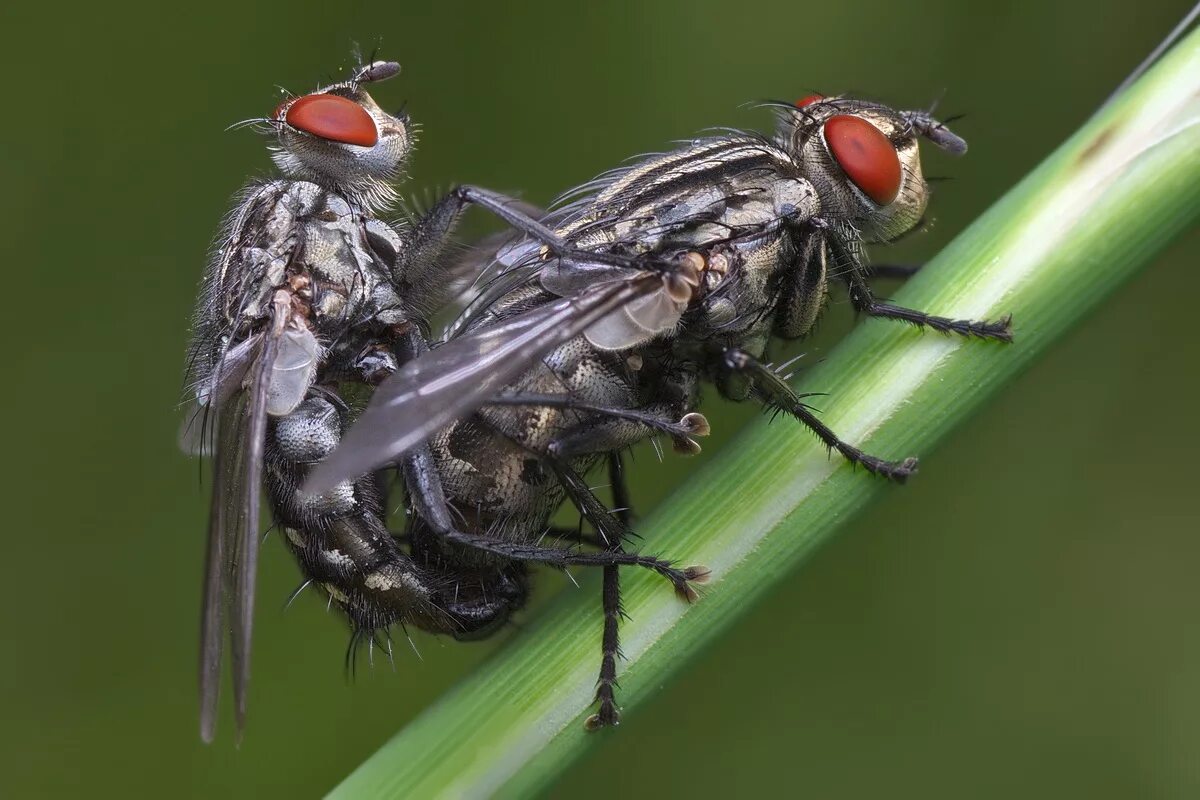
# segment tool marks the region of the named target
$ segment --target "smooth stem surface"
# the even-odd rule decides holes
[[[1096,117],[949,246],[895,297],[895,302],[946,316],[981,319],[1013,313],[1016,342],[1010,346],[940,336],[881,320],[863,321],[823,364],[805,373],[804,387],[832,392],[822,418],[847,440],[888,458],[923,454],[1083,317],[1200,215],[1200,32],[1194,32],[1138,83]],[[732,623],[887,485],[828,455],[811,434],[782,419],[770,427],[758,422],[647,519],[639,528],[652,551],[713,568],[713,580],[697,605],[686,607],[657,577],[628,570],[622,575],[630,621],[624,625],[620,701],[627,714],[705,644]],[[598,575],[581,590],[561,597],[548,611],[351,774],[331,795],[348,798],[523,796],[546,786],[596,738],[584,731],[599,659],[600,617]]]

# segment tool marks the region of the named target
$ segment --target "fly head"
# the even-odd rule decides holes
[[[965,153],[967,143],[925,111],[900,111],[878,103],[845,97],[810,95],[783,109],[777,139],[801,165],[820,195],[823,214],[845,220],[859,230],[865,242],[889,241],[912,229],[921,219],[929,198],[929,189],[922,173],[918,143],[922,137],[954,155]]]
[[[393,116],[382,109],[364,88],[363,84],[388,79],[400,71],[396,62],[374,62],[358,69],[353,79],[324,87],[315,92],[287,99],[276,108],[270,120],[278,141],[272,154],[277,165],[288,178],[311,181],[354,197],[368,206],[384,205],[395,199],[390,185],[402,172],[412,144],[407,115]]]

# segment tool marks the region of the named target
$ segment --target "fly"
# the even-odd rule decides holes
[[[608,510],[593,497],[579,475],[607,460],[620,507],[627,506],[618,460],[622,450],[640,439],[667,432],[679,445],[708,430],[697,410],[700,384],[711,381],[728,399],[754,399],[793,417],[848,460],[893,481],[903,481],[917,469],[916,458],[886,461],[838,438],[763,357],[771,339],[798,339],[813,329],[832,284],[843,284],[857,312],[954,335],[1004,342],[1011,340],[1010,321],[954,320],[877,300],[870,288],[865,246],[898,238],[920,223],[929,197],[917,150],[920,138],[954,155],[965,152],[967,143],[927,112],[899,110],[854,98],[814,96],[776,105],[780,122],[774,137],[741,130],[701,139],[605,175],[568,195],[568,201],[542,221],[563,241],[589,255],[567,262],[537,242],[520,242],[502,250],[500,275],[462,318],[448,341],[404,366],[382,383],[339,447],[312,472],[304,490],[317,492],[413,453],[429,453],[426,469],[451,490],[440,508],[419,508],[411,553],[423,563],[478,565],[446,508],[459,508],[472,535],[528,544],[544,535],[549,514],[568,496],[596,529],[605,564],[603,657],[593,727],[615,724],[618,716],[613,692],[620,598],[617,568],[630,535],[626,515]],[[490,569],[517,569],[496,546]],[[707,574],[695,567],[689,582]]]
[[[399,74],[396,62],[375,61],[359,68],[349,80],[285,99],[271,116],[243,122],[272,138],[272,157],[282,177],[249,183],[227,218],[201,287],[186,370],[193,400],[180,437],[185,452],[214,457],[201,635],[200,680],[202,738],[210,742],[215,735],[222,654],[228,634],[238,733],[245,723],[259,539],[260,490],[265,484],[272,512],[306,576],[352,618],[356,629],[377,628],[382,620],[455,631],[471,628],[480,606],[503,601],[503,592],[484,597],[454,592],[456,574],[414,564],[386,528],[384,484],[373,476],[357,476],[314,498],[297,492],[312,466],[334,449],[352,416],[352,403],[425,348],[426,314],[445,304],[470,276],[442,266],[451,233],[467,204],[481,205],[568,260],[571,254],[560,238],[524,214],[510,198],[470,186],[459,186],[412,223],[392,227],[378,216],[396,201],[395,187],[413,144],[408,115],[386,113],[364,88]]]

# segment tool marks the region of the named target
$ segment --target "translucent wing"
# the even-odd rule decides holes
[[[294,410],[304,399],[315,378],[322,348],[309,328],[287,328],[279,338],[277,354],[270,369],[267,399],[267,413],[272,416],[283,416]]]
[[[259,543],[260,490],[269,396],[280,349],[280,336],[276,333],[261,334],[262,345],[257,359],[244,367],[243,391],[224,396],[220,389],[209,392],[207,415],[215,429],[213,488],[208,535],[201,632],[200,690],[202,739],[211,742],[215,735],[225,623],[229,622],[236,720],[239,737],[244,724],[250,669],[250,652]],[[213,383],[217,388],[229,383],[219,374]],[[232,370],[243,369],[239,360],[228,367]],[[281,330],[272,320],[270,331]]]
[[[405,365],[380,385],[366,410],[332,454],[314,468],[303,490],[318,494],[399,458],[438,429],[478,409],[491,396],[511,382],[557,346],[573,338],[594,323],[628,303],[662,289],[660,274],[645,272],[629,280],[597,286],[575,296],[559,299],[450,341]]]
[[[215,370],[210,380],[196,387],[194,400],[188,405],[179,433],[179,446],[184,453],[191,456],[212,456],[216,450],[215,441],[218,426],[216,416],[212,410],[223,406],[239,392],[249,369],[258,353],[262,340],[262,335],[255,335],[236,345],[222,358],[219,369]]]
[[[215,737],[223,645],[225,635],[226,603],[230,574],[226,563],[234,545],[230,538],[238,523],[229,516],[234,505],[230,496],[236,477],[245,405],[244,396],[239,394],[229,400],[211,405],[202,413],[205,419],[204,426],[212,433],[203,439],[215,454],[206,554],[201,625],[201,639],[199,673],[201,738],[210,743]]]
[[[627,280],[630,276],[639,274],[639,270],[607,264],[582,261],[581,259],[554,259],[544,262],[538,273],[538,279],[542,286],[554,294],[565,297],[580,293],[588,287],[619,280]]]
[[[675,300],[663,289],[638,298],[588,327],[583,333],[590,344],[602,350],[621,350],[640,344],[674,328],[679,322],[688,303]]]
[[[474,312],[488,309],[488,299],[494,299],[521,281],[535,278],[543,288],[561,297],[575,296],[602,285],[633,280],[645,272],[632,267],[586,261],[586,255],[571,259],[556,258],[541,263],[538,251],[528,250],[519,255],[514,251],[510,256],[515,259],[506,272],[500,275]],[[618,310],[603,317],[585,329],[583,333],[591,345],[604,350],[621,350],[637,345],[675,327],[687,307],[686,299],[682,302],[671,297],[664,281],[663,289],[634,299]],[[471,319],[470,310],[460,325]],[[505,282],[511,275],[514,281]]]

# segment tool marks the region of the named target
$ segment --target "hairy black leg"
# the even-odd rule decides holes
[[[689,581],[700,579],[706,571],[701,568],[691,567],[676,570],[670,562],[655,557],[621,552],[586,553],[529,545],[451,529],[437,532],[444,541],[476,549],[515,560],[541,563],[562,568],[570,566],[636,566],[652,570],[671,582],[679,594],[689,600],[695,599],[695,590],[689,585]]]
[[[423,280],[444,280],[445,276],[426,275],[422,270],[442,268],[441,257],[449,242],[451,234],[468,205],[475,205],[492,213],[518,231],[545,245],[550,254],[561,258],[629,268],[654,265],[644,259],[612,253],[583,251],[573,248],[552,230],[528,215],[534,208],[517,199],[475,186],[461,185],[440,199],[416,224],[409,243],[398,256],[395,272],[397,276],[410,281]],[[674,265],[667,262],[661,262],[664,269]]]
[[[469,186],[460,186],[442,197],[415,223],[405,246],[398,255],[394,270],[396,280],[419,286],[425,281],[446,281],[446,275],[442,273],[445,253],[450,243],[452,234],[467,207],[474,203],[491,211],[518,230],[550,245],[560,248],[563,244],[558,236],[526,215],[522,209],[528,208],[515,199]]]
[[[869,472],[901,483],[917,470],[917,459],[909,458],[899,462],[887,461],[871,455],[843,441],[829,428],[821,422],[803,401],[805,396],[798,393],[775,372],[741,349],[729,349],[722,352],[723,365],[728,369],[752,379],[755,392],[764,403],[792,415],[817,435],[826,446],[837,451],[851,463],[861,465]]]
[[[657,266],[669,269],[675,268],[675,261],[658,261],[602,251],[579,250],[572,247],[552,230],[533,219],[524,211],[528,206],[515,198],[476,186],[461,185],[451,193],[465,203],[469,203],[485,209],[511,226],[546,246],[551,255],[570,260],[575,259],[594,264],[604,264],[627,268]]]
[[[594,702],[599,704],[598,711],[587,719],[586,726],[590,731],[619,724],[619,711],[615,701],[616,677],[616,660],[620,652],[619,625],[623,612],[621,601],[619,567],[606,566],[603,571],[602,598],[604,621],[602,640],[602,657]],[[613,512],[626,528],[630,527],[631,520],[629,495],[620,454],[615,452],[608,455],[608,470],[615,508]],[[613,544],[614,549],[622,547],[619,541]]]
[[[605,543],[606,550],[601,553],[584,555],[597,560],[586,562],[601,565],[639,565],[651,568],[668,578],[675,586],[677,594],[690,603],[698,598],[695,589],[690,585],[691,581],[702,582],[709,576],[709,570],[702,566],[690,566],[682,570],[673,570],[675,576],[667,575],[650,564],[637,564],[648,557],[626,553],[620,549],[626,539],[634,538],[634,534],[626,524],[600,501],[579,474],[562,459],[551,455],[545,457],[570,500],[584,518],[594,526]],[[659,563],[670,564],[656,559],[650,559]],[[677,581],[675,577],[682,577],[683,581]]]
[[[918,327],[930,328],[941,332],[1008,342],[1012,340],[1011,317],[1007,316],[999,320],[990,321],[959,320],[942,317],[876,300],[867,282],[867,270],[853,252],[841,242],[837,235],[831,235],[827,240],[840,272],[848,287],[851,301],[856,310],[869,316],[903,321]]]
[[[669,562],[656,557],[620,552],[585,553],[499,539],[485,535],[464,532],[455,527],[427,447],[421,447],[411,452],[404,460],[404,471],[410,494],[417,511],[435,534],[443,541],[516,560],[547,564],[561,568],[578,565],[589,566],[636,566],[652,570],[671,582],[679,594],[694,599],[695,593],[688,582],[700,578],[702,572],[693,567],[678,570]],[[614,526],[606,525],[607,530],[597,525],[602,537],[610,542]],[[583,513],[590,521],[598,515],[593,511]],[[607,515],[607,511],[596,499],[596,503]]]
[[[489,405],[540,406],[587,412],[618,420],[624,420],[667,435],[671,438],[677,451],[690,454],[699,453],[700,447],[692,437],[709,435],[710,429],[708,421],[702,414],[695,412],[687,413],[677,420],[650,410],[611,407],[580,402],[568,395],[525,393],[510,393],[496,396],[487,401]],[[601,432],[579,430],[552,445],[552,453],[563,458],[597,450],[611,450],[613,442]],[[626,444],[623,436],[619,444]]]

